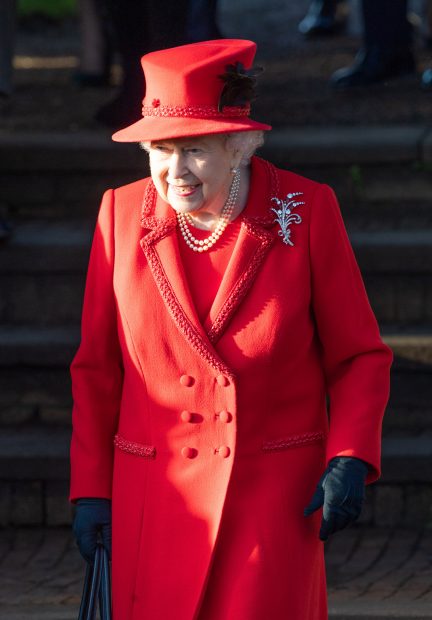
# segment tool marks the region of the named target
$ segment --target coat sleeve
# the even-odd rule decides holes
[[[113,441],[117,426],[123,379],[122,360],[118,337],[116,305],[113,288],[114,242],[113,225],[113,190],[108,190],[104,195],[99,213],[91,250],[84,298],[81,333],[81,343],[71,365],[72,389],[74,403],[72,416],[73,428],[71,446],[71,481],[70,498],[72,502],[80,497],[93,497],[110,498],[112,485]]]
[[[381,340],[377,323],[369,303],[357,263],[347,235],[336,198],[330,187],[323,185],[317,190],[311,210],[310,223],[310,249],[313,310],[321,349],[329,404],[329,434],[327,448],[327,461],[336,456],[351,456],[361,458],[370,465],[369,483],[380,476],[381,437],[382,419],[389,395],[389,371],[392,360],[392,352]]]

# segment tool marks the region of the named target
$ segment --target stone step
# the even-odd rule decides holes
[[[72,404],[70,378],[68,365],[43,367],[26,363],[25,365],[3,366],[0,375],[0,428],[18,426],[31,423],[66,427],[70,424]],[[392,372],[391,391],[390,401],[384,420],[384,434],[391,436],[409,435],[416,436],[427,430],[432,431],[432,372],[431,368],[409,370],[397,369],[398,360]]]
[[[0,367],[18,367],[53,368],[68,366],[78,346],[80,330],[78,325],[54,327],[10,326],[1,325],[0,330]]]
[[[432,225],[429,206],[432,184],[430,172],[432,133],[425,127],[389,127],[276,128],[269,136],[260,154],[279,165],[333,186],[338,196],[347,222],[352,228],[387,228],[400,229],[428,227]],[[136,145],[114,144],[105,131],[82,131],[75,133],[17,134],[0,136],[0,185],[2,189],[2,203],[10,207],[13,216],[19,219],[31,217],[54,218],[95,214],[103,191],[109,187],[115,187],[148,175],[147,157]]]
[[[90,220],[75,219],[62,222],[28,221],[17,226],[11,238],[0,246],[0,274],[73,272],[86,270],[88,251],[95,224]],[[349,235],[362,270],[366,274],[421,274],[432,275],[432,230],[353,231]]]
[[[43,427],[39,426],[4,429],[0,436],[0,526],[21,525],[63,525],[70,523],[71,513],[68,501],[69,453],[70,429]],[[383,475],[378,484],[368,487],[366,501],[361,520],[362,525],[419,527],[428,524],[431,517],[432,491],[432,469],[430,465],[432,454],[432,433],[418,438],[383,438]]]
[[[70,432],[70,428],[58,428],[47,426],[36,425],[17,428],[3,429],[0,438],[0,479],[19,480],[67,480],[69,473],[68,465]],[[382,482],[386,484],[395,483],[404,483],[411,484],[432,482],[432,468],[429,463],[432,456],[432,433],[416,437],[384,437],[382,449],[383,466],[382,471]]]
[[[60,222],[33,221],[20,224],[11,239],[0,246],[0,323],[56,325],[69,322],[79,322],[87,263],[94,224],[85,220],[72,220]],[[401,324],[427,323],[432,321],[432,231],[393,231],[352,232],[350,236],[365,282],[372,306],[380,322],[397,322]]]
[[[78,325],[61,326],[57,327],[43,326],[22,326],[0,325],[0,367],[24,366],[45,367],[58,367],[67,366],[70,362],[71,358],[79,343],[80,330]],[[383,329],[383,339],[393,350],[395,357],[394,370],[424,370],[432,373],[432,329],[427,327],[396,333]]]
[[[66,326],[0,326],[0,426],[14,425],[31,422],[65,425],[69,423],[71,406],[69,365],[78,346],[80,330],[77,323]],[[399,333],[394,330],[389,332],[384,330],[384,339],[394,352],[395,359],[392,371],[391,399],[384,427],[386,433],[393,434],[402,432],[416,435],[424,429],[432,427],[432,330],[415,330]]]

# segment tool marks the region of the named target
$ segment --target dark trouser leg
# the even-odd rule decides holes
[[[355,86],[364,86],[391,78],[414,72],[415,64],[412,48],[412,37],[411,28],[407,18],[407,0],[363,0],[364,31],[362,48],[357,55],[354,63],[349,67],[338,70],[331,78],[331,84],[336,88],[349,88]]]
[[[388,53],[390,53],[394,50],[411,50],[412,44],[412,34],[411,27],[407,18],[407,0],[363,0],[362,6],[364,22],[364,43],[365,47],[375,46],[380,47]]]
[[[217,25],[216,19],[217,9],[217,0],[190,0],[189,3],[187,25],[187,38],[192,42],[221,38],[221,34]]]
[[[166,0],[160,3],[138,0],[107,0],[111,15],[118,50],[120,54],[123,72],[123,82],[120,93],[114,101],[102,107],[96,115],[96,119],[109,126],[119,128],[137,120],[141,117],[141,106],[145,90],[145,85],[140,60],[143,55],[148,52],[184,44],[186,38],[187,0]]]

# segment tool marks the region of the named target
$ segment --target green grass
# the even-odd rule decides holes
[[[37,13],[47,15],[53,18],[61,18],[76,14],[77,7],[76,6],[76,0],[19,0],[18,5],[19,16],[26,16]]]

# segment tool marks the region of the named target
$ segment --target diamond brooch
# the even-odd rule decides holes
[[[301,215],[291,212],[294,208],[305,204],[305,202],[297,200],[297,197],[303,195],[303,192],[296,192],[294,193],[288,193],[285,200],[274,197],[271,200],[277,204],[277,208],[273,208],[271,209],[277,216],[274,221],[280,225],[281,230],[278,231],[278,235],[282,237],[283,242],[292,246],[294,245],[290,238],[291,236],[291,230],[289,227],[294,223],[299,225],[302,221]]]

